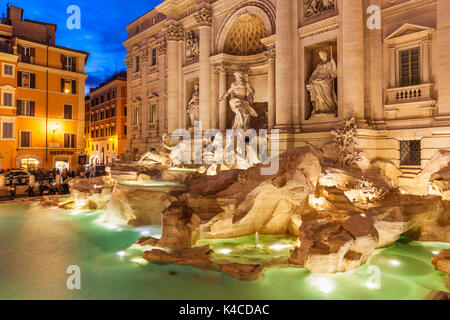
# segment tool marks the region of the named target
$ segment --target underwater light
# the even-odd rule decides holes
[[[117,252],[117,254],[119,257],[123,257],[126,256],[126,252],[124,251],[121,251]]]
[[[134,258],[130,260],[133,261],[131,262],[142,265],[147,264],[147,260],[146,260],[142,258]]]
[[[335,286],[334,282],[327,278],[319,276],[313,275],[308,278],[310,284],[315,287],[320,291],[327,294],[332,292],[335,288]]]
[[[367,288],[375,290],[376,289],[380,289],[380,285],[376,283],[368,281],[367,283],[366,281],[366,284]]]
[[[389,261],[389,263],[393,266],[400,266],[401,264],[401,262],[397,260],[392,259],[392,260]]]
[[[293,245],[287,244],[275,244],[269,247],[271,250],[280,251],[293,247]]]
[[[231,253],[233,251],[230,249],[222,249],[218,250],[219,253],[224,254],[226,255]]]

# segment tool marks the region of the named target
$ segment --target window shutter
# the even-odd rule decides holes
[[[35,114],[35,103],[36,102],[32,101],[30,103],[30,116],[33,116],[34,118]]]
[[[76,66],[76,59],[77,61],[76,57],[73,57],[72,60],[72,71],[75,72],[77,71]]]
[[[71,141],[71,148],[75,148],[75,141],[76,137],[74,134],[70,136],[72,137]]]
[[[65,80],[64,78],[61,78],[61,92],[65,93],[64,92]]]
[[[36,75],[34,74],[30,74],[30,88],[31,88],[35,89],[36,85]]]
[[[76,94],[77,93],[76,90],[76,84],[77,84],[76,80],[72,80],[72,94]]]
[[[22,72],[20,71],[18,71],[17,82],[18,86],[21,87],[22,85]]]
[[[23,115],[22,108],[22,100],[17,100],[17,112],[16,110],[17,115]]]
[[[30,55],[33,57],[35,57],[35,48],[30,48]]]
[[[65,55],[62,55],[61,53],[61,61],[62,69],[64,69],[65,65],[64,67],[65,61]]]

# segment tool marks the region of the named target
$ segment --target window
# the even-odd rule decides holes
[[[115,135],[115,127],[114,126],[110,128],[110,133],[111,135]]]
[[[149,109],[149,122],[152,123],[156,123],[157,119],[157,108],[156,104],[152,104]]]
[[[68,94],[70,93],[74,94],[78,93],[76,91],[76,81],[74,80],[61,78],[61,92]]]
[[[421,164],[421,141],[419,140],[412,140],[408,141],[400,141],[400,165],[405,166],[420,166]]]
[[[17,115],[21,116],[25,116],[34,117],[35,115],[35,103],[34,101],[24,100],[18,100],[17,103]]]
[[[420,48],[414,48],[408,50],[400,51],[399,58],[400,56],[400,86],[404,87],[405,86],[411,86],[420,84],[420,52]]]
[[[13,106],[13,94],[9,92],[4,92],[3,95],[3,101],[2,105],[4,106],[11,107]]]
[[[72,134],[65,133],[64,136],[64,148],[75,148],[75,136],[76,135]]]
[[[66,56],[62,55],[61,57],[62,67],[64,70],[69,71],[76,71],[76,58],[70,56]]]
[[[115,90],[113,90],[112,93],[112,97],[114,100],[115,96]]]
[[[64,108],[64,119],[72,119],[72,105],[66,105],[65,103]]]
[[[20,146],[23,148],[30,148],[31,146],[31,131],[21,131],[20,134]]]
[[[14,77],[14,66],[9,64],[3,64],[3,76],[12,77]]]
[[[115,107],[113,108],[111,108],[110,114],[111,112],[111,117],[115,117],[116,115],[116,111]]]
[[[108,91],[107,96],[107,101],[111,100],[110,99],[110,94]]]
[[[134,125],[138,125],[140,120],[140,110],[137,106],[133,111],[134,111],[132,117],[132,124]]]
[[[106,118],[110,118],[110,109],[107,109],[105,112],[105,116]]]
[[[13,122],[3,122],[2,125],[2,139],[12,139],[14,138],[13,134],[13,130],[14,124]]]
[[[35,50],[34,48],[18,46],[19,60],[19,61],[27,63],[33,63],[33,58],[35,55]]]
[[[156,48],[153,48],[152,51],[152,64],[151,64],[152,66],[156,65],[157,61],[157,52]]]
[[[124,116],[127,116],[127,107],[124,107]]]
[[[26,88],[35,88],[35,82],[36,84],[35,78],[35,74],[27,72],[23,72],[19,71],[18,74],[18,86]]]
[[[138,56],[136,56],[135,61],[135,72],[139,72],[140,70],[140,57]]]
[[[125,124],[124,129],[124,135],[127,135],[127,127]]]

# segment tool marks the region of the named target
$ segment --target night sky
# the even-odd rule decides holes
[[[24,9],[24,19],[28,19],[57,24],[56,44],[62,46],[90,52],[90,56],[85,71],[90,75],[86,82],[87,87],[94,87],[115,73],[117,63],[117,71],[126,68],[124,61],[126,56],[126,49],[122,44],[127,38],[126,26],[162,2],[162,0],[47,0],[12,0],[10,1],[0,1],[0,12],[6,14],[6,7],[7,3],[20,7]],[[78,5],[81,10],[81,30],[69,30],[65,24],[69,16],[66,9],[71,5]]]

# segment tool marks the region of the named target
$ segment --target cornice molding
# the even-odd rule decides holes
[[[410,0],[410,1],[382,9],[382,17],[385,18],[392,17],[405,14],[412,10],[419,9],[432,6],[437,5],[437,0]]]
[[[298,35],[301,40],[309,38],[328,32],[339,29],[340,26],[339,21],[339,15],[338,17],[337,15],[330,18],[308,25],[305,26],[298,29]]]

